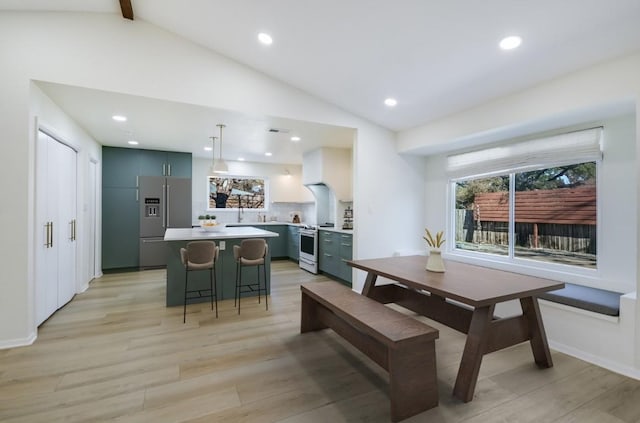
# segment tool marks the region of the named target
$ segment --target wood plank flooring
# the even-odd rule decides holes
[[[220,316],[217,320],[208,303],[188,307],[187,324],[182,323],[182,307],[165,308],[165,270],[107,275],[91,283],[89,290],[79,295],[40,327],[37,341],[31,346],[0,351],[0,422],[256,422],[389,422],[388,374],[330,330],[299,335],[300,305],[300,282],[325,279],[299,270],[294,263],[279,261],[272,264],[272,292],[268,311],[254,298],[243,299],[242,314],[238,317],[232,301],[220,302]],[[410,422],[640,422],[640,382],[553,351],[554,368],[541,371],[535,366],[528,343],[488,355],[483,362],[474,400],[466,405],[451,396],[465,337],[435,322],[428,322],[441,331],[436,344],[440,406],[404,421]]]

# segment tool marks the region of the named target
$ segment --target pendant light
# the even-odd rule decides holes
[[[221,124],[215,125],[220,128],[220,138],[219,159],[214,161],[212,169],[213,173],[228,173],[228,166],[226,162],[222,156],[222,130],[227,125]],[[215,157],[215,152],[214,155]]]
[[[209,175],[214,175],[216,166],[215,165],[216,160],[215,159],[215,140],[218,138],[214,136],[210,137],[208,137],[212,139],[212,160],[211,165],[209,169]]]

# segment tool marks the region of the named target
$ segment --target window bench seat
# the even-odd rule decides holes
[[[538,297],[542,299],[610,316],[620,316],[620,297],[624,294],[616,292],[567,283],[565,283],[565,288],[540,294]]]

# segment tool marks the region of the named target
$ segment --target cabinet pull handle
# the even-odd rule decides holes
[[[76,241],[77,237],[77,220],[75,219],[73,219],[73,241]]]
[[[163,163],[162,168],[162,175],[165,176],[166,176],[166,165],[167,164]]]
[[[69,223],[69,228],[70,232],[69,236],[69,240],[72,241],[74,240],[73,227],[73,221],[72,219]]]
[[[166,166],[168,166],[168,176],[171,176],[171,165],[170,163]]]
[[[327,257],[332,257],[332,255],[327,253],[325,253],[323,254]]]

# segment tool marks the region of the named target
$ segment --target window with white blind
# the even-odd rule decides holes
[[[491,255],[506,260],[531,260],[542,264],[572,266],[594,270],[597,265],[597,164],[602,160],[601,141],[602,127],[564,134],[449,156],[447,160],[447,171],[451,180],[453,196],[452,217],[455,244],[454,249],[469,254]]]

